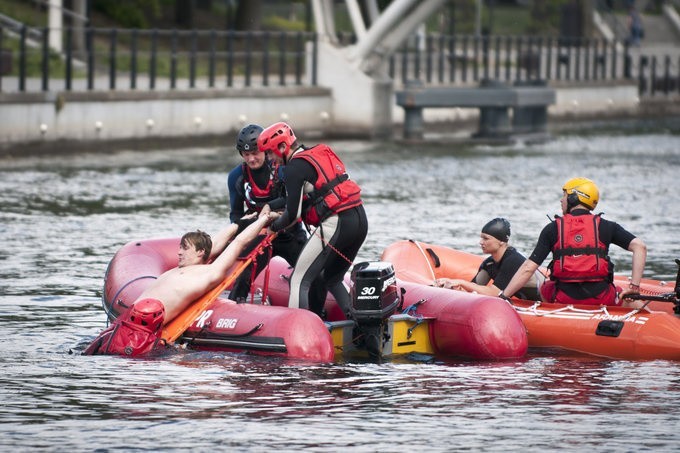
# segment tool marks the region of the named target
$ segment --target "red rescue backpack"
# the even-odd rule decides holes
[[[155,299],[143,299],[136,302],[116,319],[113,324],[99,334],[95,340],[84,350],[83,355],[120,355],[134,357],[149,353],[157,348],[160,342],[165,311],[163,304]]]

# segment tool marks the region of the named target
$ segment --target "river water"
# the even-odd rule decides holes
[[[0,324],[4,332],[0,348],[0,446],[3,450],[104,451],[114,450],[273,451],[388,451],[517,450],[672,451],[680,442],[680,367],[673,361],[630,362],[535,350],[519,361],[479,363],[449,358],[427,362],[411,357],[376,363],[348,360],[330,364],[314,364],[236,354],[181,352],[153,360],[79,356],[79,352],[106,324],[100,301],[105,268],[116,250],[129,240],[180,235],[197,227],[213,233],[228,220],[226,173],[238,160],[230,145],[228,149],[206,148],[0,159]],[[411,238],[479,253],[478,232],[485,221],[501,215],[512,221],[512,244],[528,255],[548,215],[558,214],[562,183],[572,176],[588,176],[602,188],[599,209],[641,237],[650,248],[645,277],[672,280],[677,270],[673,260],[680,257],[680,121],[676,120],[593,125],[585,129],[560,133],[549,144],[497,147],[445,144],[410,145],[354,141],[331,142],[363,189],[370,225],[369,236],[357,260],[377,260],[385,246],[397,240]],[[611,249],[619,273],[630,273],[630,253]]]

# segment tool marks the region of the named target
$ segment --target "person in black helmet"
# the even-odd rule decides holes
[[[241,129],[236,140],[236,149],[244,161],[232,169],[228,176],[228,186],[230,201],[230,219],[232,223],[240,223],[244,216],[254,212],[259,213],[266,204],[273,211],[282,210],[285,206],[285,190],[283,180],[283,167],[278,165],[263,152],[258,150],[257,140],[263,129],[260,125],[250,124]],[[238,302],[245,302],[251,289],[251,282],[267,265],[272,256],[281,256],[293,267],[307,239],[303,226],[299,224],[289,230],[279,233],[272,243],[272,252],[259,254],[255,264],[257,272],[253,273],[252,266],[248,267],[235,282],[229,298]],[[244,250],[244,254],[248,253],[263,239],[260,235]]]
[[[437,285],[441,287],[462,290],[495,296],[506,287],[516,272],[522,265],[526,259],[522,254],[508,244],[511,233],[509,220],[502,218],[495,218],[483,226],[480,236],[480,246],[483,252],[490,255],[482,262],[476,275],[471,281],[443,278],[437,280]],[[540,300],[539,288],[544,279],[541,273],[538,270],[526,285],[518,292],[517,296],[523,299],[532,300]]]

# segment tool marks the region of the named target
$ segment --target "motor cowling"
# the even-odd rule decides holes
[[[363,262],[355,265],[351,274],[350,290],[351,300],[350,314],[355,322],[354,342],[358,349],[365,349],[373,358],[382,358],[384,345],[390,340],[386,327],[388,318],[395,312],[401,301],[396,282],[395,272],[392,263],[379,261],[381,262]]]
[[[400,298],[393,265],[388,262],[378,261],[380,262],[362,262],[355,265],[351,274],[351,289],[350,293],[352,302],[350,313],[357,323],[373,322],[379,323],[388,318],[395,312],[400,302]]]

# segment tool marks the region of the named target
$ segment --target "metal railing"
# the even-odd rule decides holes
[[[4,36],[0,26],[0,92],[17,91],[21,92],[119,90],[199,89],[285,85],[317,86],[317,37],[315,33],[291,32],[248,32],[205,30],[154,30],[86,28],[81,48],[75,48],[74,29],[65,28],[63,53],[52,53],[48,46],[48,28],[41,29],[38,44],[29,42],[28,28],[23,26],[15,39]],[[510,82],[541,80],[549,82],[636,81],[640,95],[668,95],[680,93],[680,49],[672,47],[651,53],[623,42],[598,39],[458,35],[454,36],[431,34],[411,39],[389,59],[387,68],[398,89],[411,80],[418,80],[425,85],[443,85],[462,86],[490,79]],[[15,50],[3,50],[12,39]],[[341,44],[349,39],[341,36]]]
[[[611,42],[601,39],[520,37],[508,36],[460,36],[428,35],[423,38],[415,37],[390,58],[388,71],[398,87],[403,86],[409,81],[418,80],[425,85],[455,85],[478,84],[481,80],[490,79],[511,82],[540,80],[549,82],[560,81],[577,83],[595,81],[637,81],[640,95],[647,95],[680,93],[680,49],[671,47],[661,52],[648,53],[625,42]]]
[[[65,28],[63,53],[56,54],[49,49],[48,42],[49,29],[42,28],[38,46],[29,45],[28,28],[24,26],[19,31],[15,51],[4,50],[0,59],[0,91],[107,90],[131,89],[190,89],[207,88],[302,85],[313,86],[317,84],[317,35],[313,33],[293,32],[248,32],[205,30],[155,30],[87,28],[84,32],[84,49],[74,47],[74,28]],[[3,40],[8,40],[0,27],[0,48],[5,47]],[[29,77],[29,67],[34,75]],[[12,81],[16,86],[9,86]]]

